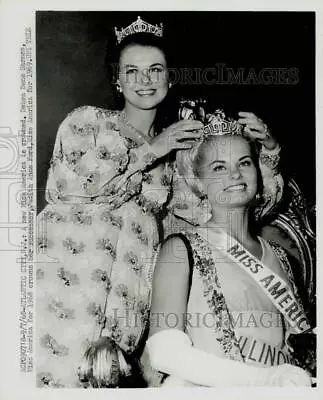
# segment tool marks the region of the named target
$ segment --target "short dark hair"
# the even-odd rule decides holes
[[[162,51],[166,60],[168,69],[170,65],[170,49],[166,48],[166,44],[167,42],[164,37],[160,37],[150,33],[137,33],[128,36],[122,40],[120,44],[116,44],[116,37],[111,38],[108,43],[105,55],[105,64],[106,70],[110,84],[114,87],[119,75],[119,62],[122,51],[129,46],[137,45],[149,47],[154,47]],[[169,108],[169,104],[165,104],[165,100],[158,109],[155,121],[155,126],[156,132],[160,132],[164,128],[170,125],[170,123],[175,122],[172,120],[173,114]],[[122,109],[124,105],[124,100],[123,96],[118,96],[116,90],[114,94],[113,109]],[[175,113],[177,117],[177,111]]]
[[[153,47],[157,48],[162,51],[168,64],[167,52],[164,39],[151,33],[138,33],[129,35],[122,40],[121,43],[114,46],[108,46],[106,54],[106,65],[109,75],[114,83],[118,77],[119,69],[119,63],[120,57],[124,49],[130,46],[138,45],[140,46]]]

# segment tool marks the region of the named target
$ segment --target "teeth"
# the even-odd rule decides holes
[[[243,184],[239,185],[232,186],[225,190],[228,191],[240,191],[245,189],[245,185]]]
[[[150,90],[143,90],[136,92],[141,95],[150,94],[154,93],[154,90],[152,89]]]

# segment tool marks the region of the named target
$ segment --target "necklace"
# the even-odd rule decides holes
[[[150,138],[154,137],[156,135],[154,131],[148,135],[146,135],[138,129],[132,125],[129,121],[126,116],[125,111],[120,112],[120,116],[121,120],[125,123],[125,125],[138,135],[144,139],[146,141],[147,141],[147,137]]]

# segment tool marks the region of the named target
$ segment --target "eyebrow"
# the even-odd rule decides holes
[[[219,160],[215,160],[213,161],[208,165],[210,166],[216,163],[218,163],[225,164],[226,162],[227,161]],[[241,161],[245,159],[246,158],[251,158],[251,156],[250,155],[246,155],[241,157],[240,157],[238,161]]]
[[[137,65],[129,64],[125,64],[124,67],[127,68],[138,68],[138,66]]]
[[[151,64],[148,68],[150,68],[156,66],[160,66],[165,67],[165,65],[161,63],[155,63]],[[137,65],[129,64],[125,64],[124,67],[127,68],[138,68],[138,66]]]
[[[150,67],[156,66],[160,66],[164,67],[165,65],[162,63],[153,63],[155,64],[151,64]]]

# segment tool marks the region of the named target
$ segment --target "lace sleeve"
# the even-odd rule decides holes
[[[273,212],[281,200],[283,194],[284,182],[281,174],[278,169],[280,158],[280,146],[278,145],[275,149],[271,150],[266,149],[263,145],[261,148],[259,158],[259,165],[263,181],[263,190],[262,199],[261,203],[257,206],[256,211],[256,217],[258,220],[272,212]]]

